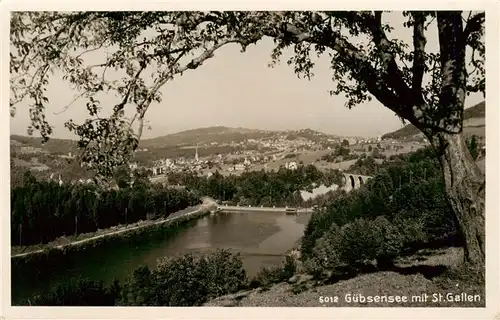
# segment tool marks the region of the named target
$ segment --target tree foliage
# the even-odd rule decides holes
[[[124,189],[114,190],[103,190],[96,186],[88,185],[60,185],[51,181],[37,181],[27,170],[23,185],[11,190],[11,245],[26,245],[49,242],[61,236],[77,235],[83,233],[93,232],[121,224],[127,224],[147,219],[151,216],[158,217],[165,217],[174,212],[199,203],[199,198],[184,190],[177,190],[160,187],[145,188],[138,185]]]
[[[150,105],[161,101],[161,87],[187,70],[197,68],[219,48],[229,43],[241,43],[242,49],[268,35],[277,43],[271,55],[275,64],[285,49],[291,47],[295,53],[287,62],[299,76],[309,78],[313,75],[314,55],[330,55],[334,87],[330,94],[345,94],[348,99],[346,105],[352,107],[374,97],[401,117],[410,121],[426,132],[446,129],[442,107],[438,108],[446,87],[442,75],[450,67],[445,64],[451,52],[464,51],[466,47],[472,49],[468,62],[473,71],[464,79],[467,93],[484,91],[484,13],[438,12],[402,12],[405,19],[403,26],[390,25],[384,18],[390,13],[377,11],[341,12],[305,12],[17,12],[12,15],[11,24],[11,114],[15,113],[16,104],[24,100],[29,100],[32,123],[28,131],[38,130],[45,139],[53,132],[45,117],[45,110],[49,102],[45,91],[51,75],[59,71],[78,92],[77,97],[85,100],[90,117],[82,123],[68,122],[67,127],[79,135],[82,160],[103,176],[111,176],[111,168],[127,161],[141,136],[146,112]],[[438,26],[441,46],[439,52],[426,51],[426,29]],[[413,44],[405,43],[400,39],[391,38],[391,32],[402,27],[413,31]],[[87,55],[104,48],[109,52],[100,64],[89,65],[86,60]],[[114,106],[101,106],[97,97],[102,93],[118,95],[119,99]],[[447,41],[443,38],[455,27],[463,29],[459,36]],[[102,108],[114,111],[108,118],[100,114]],[[125,110],[135,110],[135,116],[127,118]],[[462,109],[457,108],[455,119],[461,119]],[[112,70],[120,76],[112,77]],[[132,124],[138,124],[135,133]]]
[[[45,117],[45,110],[49,102],[45,91],[51,75],[58,71],[63,73],[63,77],[78,91],[76,98],[85,99],[89,118],[78,124],[71,120],[66,123],[67,128],[80,136],[81,160],[103,177],[110,177],[114,167],[124,164],[130,157],[142,134],[145,114],[151,103],[161,103],[160,88],[176,76],[190,69],[195,69],[211,56],[215,50],[228,43],[237,42],[246,45],[248,32],[244,33],[232,26],[236,22],[245,24],[244,14],[220,13],[212,15],[214,22],[196,21],[195,16],[199,13],[174,12],[15,12],[11,19],[11,42],[13,49],[11,55],[11,115],[15,113],[15,105],[22,100],[28,100],[30,104],[31,125],[27,132],[39,131],[44,139],[49,138],[52,130]],[[103,108],[98,99],[99,93],[114,94],[120,98],[114,106],[103,106],[108,110],[112,108],[111,116],[105,117],[100,112]],[[109,50],[107,56],[101,63],[90,65],[85,60],[89,54],[102,48]],[[135,110],[135,117],[127,118],[126,109]],[[114,77],[109,74],[115,71]]]
[[[322,172],[312,165],[305,166],[301,165],[295,170],[286,169],[282,167],[277,171],[266,172],[265,170],[244,172],[239,176],[234,175],[224,176],[218,172],[208,178],[185,172],[169,175],[169,183],[184,185],[191,190],[195,191],[201,196],[209,196],[224,201],[230,202],[235,204],[263,206],[312,206],[302,199],[299,193],[302,190],[312,190],[314,185],[324,184],[330,186],[333,184],[342,185],[342,174],[337,170],[333,170]]]
[[[248,285],[248,280],[240,257],[225,250],[217,250],[210,253],[199,255],[186,254],[182,256],[166,257],[159,260],[155,269],[151,270],[146,266],[138,266],[130,276],[121,283],[116,280],[104,287],[103,282],[78,277],[66,279],[45,292],[37,294],[23,302],[22,305],[43,306],[199,306],[208,300],[218,296],[236,292]]]
[[[115,306],[121,289],[117,281],[108,287],[104,287],[103,282],[80,278],[76,278],[63,283],[58,284],[50,291],[44,294],[37,294],[27,301],[27,305],[42,306]]]
[[[209,299],[229,293],[236,292],[247,284],[246,274],[239,256],[231,254],[226,250],[218,250],[210,254],[195,256],[190,254],[174,257],[166,257],[159,260],[156,269],[151,271],[146,267],[141,267],[135,270],[133,274],[123,287],[119,304],[127,306],[199,306]]]
[[[426,241],[456,235],[457,231],[456,224],[452,211],[446,198],[443,177],[433,149],[426,148],[411,154],[399,156],[401,160],[381,167],[378,174],[366,183],[365,188],[353,191],[330,202],[325,209],[314,212],[305,230],[301,248],[301,252],[305,258],[313,257],[315,246],[327,240],[318,240],[324,237],[329,237],[329,233],[339,232],[335,226],[342,227],[360,219],[359,223],[367,223],[371,220],[382,217],[401,228],[406,225],[400,221],[407,221],[409,226],[421,223]],[[401,234],[410,236],[414,232],[409,230]],[[331,259],[335,260],[336,254],[332,253]],[[350,248],[349,252],[353,251],[352,247],[342,244]],[[368,237],[362,234],[359,239]],[[364,231],[374,229],[370,227]],[[359,245],[366,248],[365,244]]]
[[[161,101],[160,88],[177,75],[198,67],[219,48],[229,43],[240,43],[243,49],[265,37],[272,37],[276,45],[271,54],[273,63],[277,63],[287,48],[294,50],[287,62],[299,77],[310,79],[314,74],[315,56],[329,55],[333,82],[332,95],[345,95],[349,108],[375,98],[402,119],[409,121],[425,135],[437,153],[444,177],[447,196],[466,239],[465,261],[484,275],[485,249],[485,179],[469,153],[462,134],[465,96],[475,92],[485,92],[485,53],[484,32],[485,12],[439,11],[403,11],[403,26],[392,25],[385,19],[389,13],[381,11],[227,12],[16,12],[11,17],[11,113],[14,114],[16,102],[29,100],[32,125],[28,130],[38,130],[45,139],[52,131],[44,116],[48,100],[45,91],[51,73],[60,71],[86,101],[89,118],[79,125],[70,120],[66,126],[80,136],[81,160],[104,178],[111,176],[114,168],[127,162],[136,147],[144,126],[144,116],[151,103]],[[119,97],[109,117],[101,116],[97,93],[115,94]],[[88,65],[82,55],[100,48],[110,49],[105,61],[96,65]],[[400,31],[406,29],[412,33],[412,43],[391,36],[396,27]],[[434,51],[427,46],[427,34],[437,31],[439,47]],[[121,79],[112,79],[107,71],[116,69]],[[130,108],[135,115],[127,119],[125,110]]]

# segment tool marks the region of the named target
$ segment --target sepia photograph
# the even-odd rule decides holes
[[[4,160],[10,163],[5,219],[10,230],[3,245],[10,261],[9,287],[11,307],[197,307],[486,308],[487,295],[486,240],[486,155],[497,157],[498,134],[486,137],[486,100],[497,103],[498,89],[486,90],[486,26],[491,16],[482,10],[300,10],[165,10],[159,10],[12,10],[8,14],[9,35],[2,46],[9,55],[9,91],[3,98],[2,117],[9,118],[9,151]],[[498,198],[490,198],[493,203],[498,213]],[[491,30],[494,39],[499,30]]]

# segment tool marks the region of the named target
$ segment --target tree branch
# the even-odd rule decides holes
[[[63,109],[57,112],[53,112],[54,115],[59,115],[63,113],[68,110],[71,105],[87,93],[85,92],[83,92],[75,96],[73,100],[64,106]]]
[[[443,114],[436,118],[450,120],[446,123],[435,124],[435,129],[445,130],[449,132],[457,130],[461,130],[462,126],[463,107],[465,98],[467,76],[465,60],[465,44],[463,34],[463,23],[461,17],[461,12],[438,11],[437,15],[440,55],[442,81],[439,97],[440,106],[439,111]]]
[[[422,85],[423,77],[425,69],[425,48],[427,41],[424,32],[424,24],[426,19],[425,15],[421,12],[413,12],[414,23],[413,30],[414,59],[412,71],[413,75],[412,82],[412,90],[416,96],[422,96]]]
[[[440,11],[437,13],[438,25],[439,45],[440,49],[441,69],[443,76],[443,81],[442,86],[445,87],[451,86],[459,84],[457,81],[466,79],[460,79],[465,73],[465,44],[462,40],[464,39],[462,28],[461,12],[442,12]]]
[[[197,57],[193,59],[182,67],[175,68],[168,70],[157,80],[155,84],[149,92],[147,96],[143,101],[138,107],[139,112],[136,114],[131,122],[131,124],[135,121],[137,114],[138,116],[139,125],[138,132],[135,138],[140,139],[143,132],[144,120],[145,114],[151,103],[153,99],[154,95],[156,95],[159,89],[170,80],[172,79],[175,74],[181,74],[189,69],[195,69],[202,65],[204,61],[212,57],[215,51],[221,47],[227,44],[240,42],[240,39],[233,38],[229,38],[220,41],[212,46],[211,48],[207,49]],[[181,54],[177,60],[174,64],[183,56]]]
[[[469,36],[473,33],[479,31],[482,27],[485,21],[485,12],[482,12],[475,15],[468,19],[467,23],[463,32],[463,39],[464,43],[467,43],[468,41]]]
[[[129,86],[125,95],[121,102],[115,106],[113,111],[115,115],[116,114],[121,111],[124,107],[126,103],[127,103],[133,88],[135,85],[141,73],[145,68],[145,65],[141,65],[140,69],[139,69],[129,85]]]
[[[384,33],[381,26],[381,13],[379,13],[364,27],[369,27],[375,38],[375,42],[381,51],[385,56],[385,72],[382,74],[372,66],[368,57],[361,51],[338,33],[329,28],[320,35],[315,34],[311,31],[303,30],[299,27],[290,23],[285,24],[285,30],[277,30],[271,26],[263,28],[263,33],[268,36],[280,39],[284,38],[296,43],[304,41],[326,46],[339,53],[338,59],[347,65],[357,66],[353,71],[353,76],[359,81],[366,84],[368,91],[387,107],[399,115],[407,119],[411,122],[415,122],[415,117],[413,113],[410,89],[405,84],[401,72],[395,62],[394,55],[389,51],[390,43]]]
[[[368,27],[371,31],[374,43],[382,56],[382,63],[384,74],[384,78],[389,86],[393,88],[403,103],[409,109],[405,112],[411,111],[411,108],[415,103],[414,97],[411,90],[405,83],[403,75],[396,62],[394,54],[391,49],[391,44],[386,35],[383,29],[382,22],[382,12],[377,10],[374,14],[374,18],[372,21],[367,20]]]

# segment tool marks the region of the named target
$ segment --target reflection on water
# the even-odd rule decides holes
[[[36,283],[23,283],[22,279],[13,279],[12,292],[13,298],[26,297],[37,291],[44,291],[54,284],[69,277],[81,276],[104,281],[106,285],[115,279],[123,280],[137,267],[144,264],[153,269],[156,265],[158,258],[187,253],[202,253],[221,248],[228,249],[235,253],[239,252],[248,275],[253,277],[262,267],[281,263],[284,253],[290,249],[302,235],[310,214],[305,214],[297,216],[262,212],[245,212],[243,213],[221,213],[204,217],[194,222],[189,226],[172,234],[168,234],[147,242],[131,241],[114,245],[110,247],[95,249],[75,255],[71,266],[61,266],[56,274],[47,275]]]

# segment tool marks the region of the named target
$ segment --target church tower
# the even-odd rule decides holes
[[[199,161],[198,150],[198,146],[196,146],[195,161],[198,162]]]

